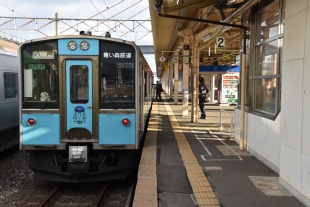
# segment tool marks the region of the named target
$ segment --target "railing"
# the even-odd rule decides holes
[[[220,130],[221,132],[223,128],[222,123],[222,112],[228,113],[230,116],[230,131],[229,129],[230,135],[230,139],[234,138],[233,137],[233,133],[234,129],[233,131],[234,119],[234,115],[233,111],[229,111],[222,109],[220,109]]]

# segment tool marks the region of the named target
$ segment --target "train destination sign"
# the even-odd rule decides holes
[[[52,51],[33,51],[32,54],[32,58],[35,59],[54,59],[54,52]]]
[[[28,67],[29,69],[38,70],[44,70],[45,68],[45,64],[29,64]]]

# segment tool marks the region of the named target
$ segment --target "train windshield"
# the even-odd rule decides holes
[[[22,49],[22,74],[23,80],[23,108],[42,108],[44,105],[44,108],[59,108],[59,104],[58,75],[59,74],[57,60],[58,57],[57,52],[57,42],[48,42],[41,44],[27,46]]]
[[[102,56],[101,55],[100,66],[100,109],[131,109],[135,108],[135,64],[134,60],[135,55],[134,48],[129,46],[126,46],[119,44],[103,42],[101,46]]]

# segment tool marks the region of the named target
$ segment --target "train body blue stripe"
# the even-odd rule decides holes
[[[60,144],[60,127],[59,123],[60,121],[60,115],[58,114],[53,114],[47,113],[49,114],[22,114],[22,134],[21,132],[22,140],[22,144],[25,145],[55,145]],[[30,117],[36,120],[36,124],[32,126],[27,125],[27,121]]]
[[[99,40],[89,39],[61,39],[59,40],[58,41],[58,45],[59,55],[99,55]],[[72,40],[76,42],[78,46],[76,50],[73,51],[69,50],[67,46],[69,41],[71,41]],[[90,47],[88,50],[84,51],[80,49],[80,43],[84,40],[90,43]]]
[[[136,142],[136,129],[135,118],[136,120],[135,114],[99,114],[99,144],[113,145],[114,144],[135,144]],[[125,117],[126,118],[130,120],[130,124],[126,127],[122,122],[122,121]]]

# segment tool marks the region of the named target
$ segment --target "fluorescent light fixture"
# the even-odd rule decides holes
[[[231,5],[235,3],[237,1],[233,0],[227,0],[227,5]]]
[[[207,36],[203,37],[203,42],[205,42],[209,40],[209,38],[210,40],[212,36],[209,34],[210,35],[205,35]]]
[[[223,30],[221,31],[224,32],[225,32],[229,30],[230,29],[232,28],[229,26],[225,26]]]
[[[215,48],[215,53],[216,55],[216,50],[217,46],[215,42],[214,50]]]

